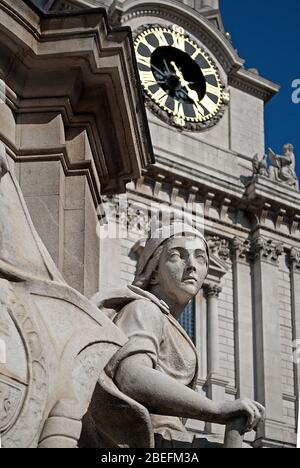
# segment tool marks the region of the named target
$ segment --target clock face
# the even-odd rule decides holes
[[[170,122],[177,126],[188,128],[190,124],[200,124],[200,128],[204,128],[215,122],[220,115],[222,107],[228,98],[227,94],[223,90],[223,86],[218,72],[211,57],[189,37],[181,27],[175,25],[171,28],[159,27],[150,27],[136,37],[135,44],[135,49],[142,86],[153,104],[168,115]],[[195,125],[192,125],[191,129],[196,129]]]

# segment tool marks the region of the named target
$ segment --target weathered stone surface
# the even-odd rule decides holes
[[[13,172],[9,167],[11,163],[5,153],[4,144],[0,146],[0,230],[1,234],[0,255],[0,336],[1,348],[0,373],[0,429],[3,448],[32,448],[36,447],[59,448],[76,447],[81,433],[81,421],[87,410],[97,381],[102,371],[115,352],[126,342],[126,337],[81,294],[67,286],[39,237],[32,223],[21,191]]]

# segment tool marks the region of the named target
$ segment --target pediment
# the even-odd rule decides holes
[[[211,255],[210,259],[210,263],[208,276],[208,280],[211,281],[217,281],[217,282],[221,281],[222,277],[226,275],[227,274],[229,270],[229,266],[224,260],[220,258],[215,255]]]

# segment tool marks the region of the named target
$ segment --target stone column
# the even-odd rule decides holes
[[[211,284],[206,288],[207,306],[207,312],[208,320],[207,324],[208,330],[208,373],[209,377],[213,375],[217,375],[219,372],[219,329],[218,306],[218,301],[219,295],[222,290],[220,286]]]
[[[207,391],[207,396],[215,402],[223,402],[226,398],[225,389],[229,382],[220,376],[219,367],[219,327],[218,304],[218,299],[222,289],[218,284],[210,284],[204,289],[207,300],[207,339],[208,373],[206,385]],[[208,423],[206,426],[206,431],[218,434],[223,434],[224,428],[215,424]]]
[[[265,445],[266,439],[275,442],[284,440],[284,433],[282,421],[284,420],[283,411],[282,386],[281,366],[279,361],[281,353],[280,338],[280,318],[279,303],[278,280],[278,261],[279,257],[283,252],[283,247],[280,243],[258,236],[253,240],[252,247],[252,254],[253,258],[252,271],[252,275],[254,298],[254,311],[255,355],[256,399],[266,407],[266,420],[265,425],[261,427],[257,435],[259,440],[258,446]]]
[[[298,350],[300,347],[300,250],[292,247],[290,254],[291,283],[292,303],[292,314],[294,335],[293,336],[297,353],[297,358],[299,361],[299,354]],[[296,396],[300,395],[300,362],[295,363],[296,377]],[[299,413],[299,406],[298,411]]]
[[[238,398],[254,398],[254,367],[253,344],[253,328],[252,305],[251,280],[251,268],[247,261],[250,250],[250,242],[235,238],[232,243],[231,247],[233,267],[234,303],[235,329],[235,345],[236,367]]]

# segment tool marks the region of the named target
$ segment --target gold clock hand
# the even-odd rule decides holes
[[[182,72],[180,71],[175,62],[171,62],[171,64],[174,68],[176,75],[179,79],[181,83],[182,86],[186,88],[188,95],[189,98],[194,101],[198,101],[199,97],[197,92],[193,90],[189,87],[189,82],[186,80],[185,79]]]
[[[188,84],[186,84],[184,85],[187,90],[189,98],[193,101],[196,102],[200,99],[199,98],[198,93],[190,88]]]
[[[175,71],[176,75],[180,80],[181,82],[185,82],[185,81],[184,77],[182,73],[179,69],[174,61],[172,61],[171,64],[173,67]]]

